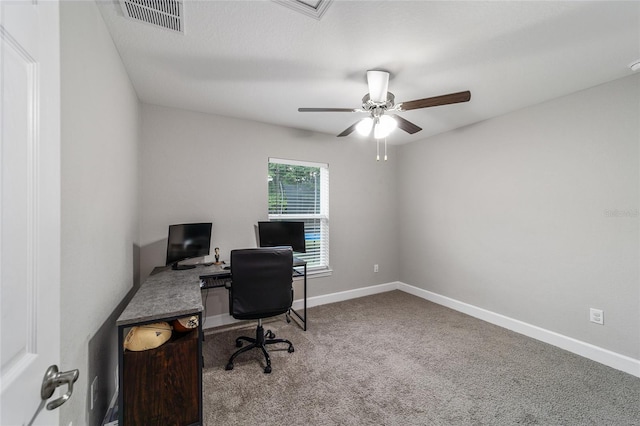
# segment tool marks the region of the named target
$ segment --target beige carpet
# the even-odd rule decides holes
[[[260,350],[253,350],[239,356],[232,371],[223,370],[228,358],[236,350],[234,342],[238,335],[254,336],[255,325],[207,335],[204,344],[205,368],[203,374],[204,425],[590,425],[640,425],[640,379],[562,350],[399,291],[395,291],[338,303],[310,308],[307,332],[279,317],[265,324],[279,337],[291,339],[296,351],[290,355],[286,350],[271,350],[273,373],[263,374],[264,362]]]

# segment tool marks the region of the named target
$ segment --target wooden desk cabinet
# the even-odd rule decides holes
[[[121,425],[194,425],[201,424],[201,334],[200,327],[186,333],[178,333],[174,331],[170,340],[158,348],[138,352],[122,350],[122,379],[120,391],[122,395]]]
[[[119,384],[118,405],[119,426],[183,426],[202,425],[202,314],[203,309],[199,283],[199,270],[178,271],[168,270],[151,276],[143,283],[116,322],[118,329]],[[198,319],[198,327],[183,333],[173,330],[170,340],[157,348],[141,351],[130,351],[123,349],[124,338],[132,327],[159,322],[171,323],[176,319],[195,315]]]

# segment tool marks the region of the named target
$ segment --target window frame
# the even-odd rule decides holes
[[[269,165],[274,164],[318,168],[320,172],[320,212],[311,214],[307,213],[303,214],[291,213],[269,213],[269,205],[267,209],[268,220],[318,220],[320,227],[320,236],[319,265],[307,266],[307,275],[331,274],[329,251],[330,251],[329,232],[329,165],[326,163],[296,160],[268,157],[267,172],[268,179],[267,188],[267,198],[270,194],[269,184],[270,178],[270,170]]]

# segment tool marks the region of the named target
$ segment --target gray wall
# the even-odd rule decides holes
[[[333,272],[331,277],[312,279],[309,283],[309,296],[326,294],[397,280],[398,222],[396,205],[396,150],[390,149],[388,162],[375,161],[375,143],[315,134],[259,123],[143,104],[142,135],[141,273],[145,277],[155,265],[164,265],[166,247],[167,229],[170,224],[194,221],[213,221],[212,247],[220,247],[221,259],[228,259],[230,249],[256,246],[253,224],[267,219],[267,158],[272,157],[328,163],[330,176],[330,262]],[[227,297],[224,290],[210,292],[207,306],[207,316],[227,312]],[[380,264],[380,273],[373,274],[373,263]]]
[[[60,425],[68,425],[71,421],[75,425],[99,424],[115,388],[116,345],[112,343],[116,324],[106,324],[118,305],[132,287],[137,273],[137,254],[139,208],[138,147],[140,136],[139,103],[95,2],[60,2],[61,53],[61,194],[61,254],[61,368],[66,369],[79,368],[80,376],[74,388],[74,396],[60,408]],[[99,374],[96,406],[90,411],[89,384]]]
[[[640,76],[635,75],[455,131],[403,146],[399,149],[398,186],[401,229],[399,279],[406,283],[638,359],[640,355],[639,198]],[[604,309],[605,326],[595,325],[588,321],[590,307]]]

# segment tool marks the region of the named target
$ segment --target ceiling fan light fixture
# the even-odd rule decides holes
[[[382,139],[387,137],[397,126],[396,120],[391,117],[386,115],[382,115],[379,119],[375,126],[374,131],[374,138],[378,139]]]
[[[359,122],[356,127],[356,131],[361,135],[364,136],[368,136],[371,132],[373,125],[373,119],[370,117],[366,117]]]

